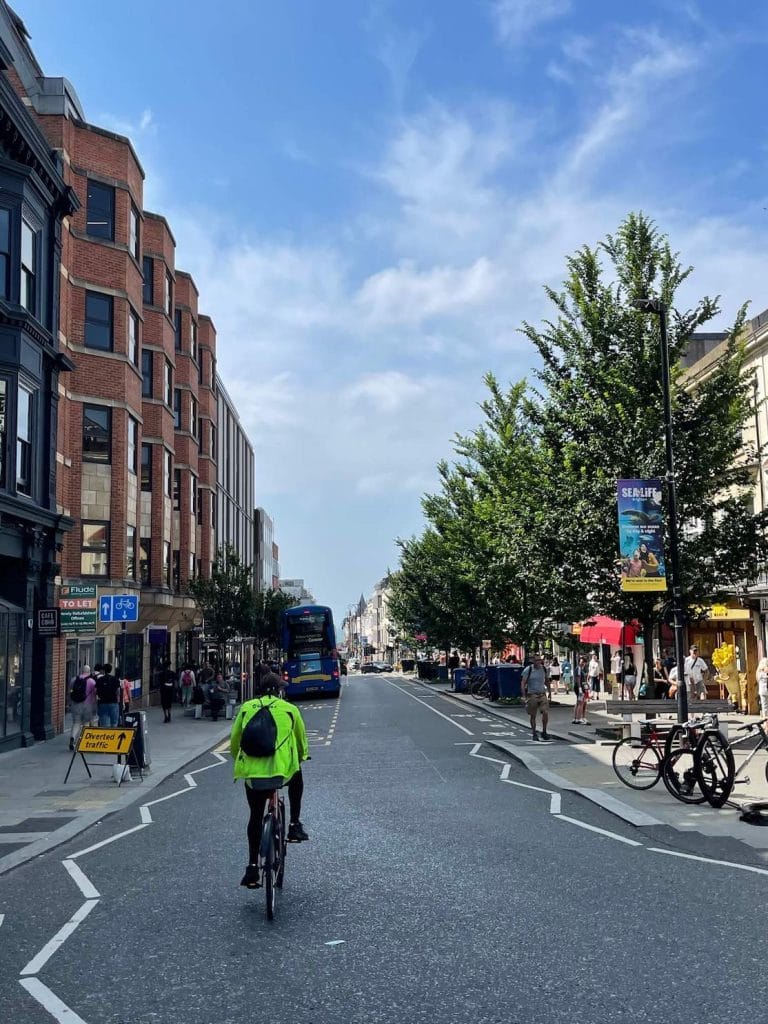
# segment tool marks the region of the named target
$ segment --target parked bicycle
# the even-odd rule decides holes
[[[615,773],[621,782],[631,788],[638,790],[647,790],[656,785],[661,777],[664,754],[664,739],[658,728],[659,723],[653,720],[641,728],[640,739],[632,736],[627,736],[617,743],[612,752],[612,763]]]
[[[739,727],[737,731],[746,734],[732,743],[717,729],[706,729],[699,740],[696,749],[695,766],[698,785],[708,802],[715,808],[721,808],[727,803],[735,785],[750,783],[750,777],[744,774],[748,766],[759,750],[768,749],[768,731],[766,725],[768,718]],[[736,771],[733,747],[751,738],[757,730],[758,736],[757,742],[749,754]],[[768,782],[768,760],[763,767]]]
[[[484,699],[490,696],[489,684],[484,669],[479,668],[468,670],[466,687],[473,697],[479,700]]]
[[[662,778],[669,793],[677,799],[687,804],[700,804],[707,798],[698,785],[695,762],[697,745],[705,730],[718,730],[718,717],[712,713],[691,717],[686,722],[674,724],[666,738],[664,756],[662,766]]]

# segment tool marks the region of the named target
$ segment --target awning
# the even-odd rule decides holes
[[[594,644],[604,643],[616,646],[633,646],[636,641],[636,625],[632,623],[623,624],[620,620],[614,620],[606,616],[597,615],[584,622],[579,638],[581,643]]]

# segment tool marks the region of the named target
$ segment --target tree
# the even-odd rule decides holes
[[[298,603],[295,598],[279,589],[269,589],[255,593],[254,598],[253,636],[258,640],[261,658],[266,657],[268,647],[280,647],[280,624],[281,614],[284,609],[294,606]]]
[[[254,595],[252,583],[252,572],[250,567],[243,565],[235,549],[230,544],[218,549],[209,578],[197,577],[189,583],[189,592],[196,602],[203,616],[205,636],[214,639],[221,654],[226,643],[236,637],[245,637],[253,635],[254,611]]]

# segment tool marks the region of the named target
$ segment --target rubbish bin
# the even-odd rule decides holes
[[[415,667],[415,659],[401,659],[401,669],[403,673],[410,672],[414,671]]]
[[[124,726],[135,729],[135,734],[132,748],[128,758],[129,767],[136,770],[146,770],[150,767],[151,761],[148,736],[147,715],[146,711],[135,711],[124,714]]]
[[[435,676],[435,664],[431,661],[424,660],[417,663],[418,678],[424,680],[432,680]]]
[[[522,666],[506,665],[496,666],[498,674],[498,688],[499,696],[507,698],[519,698],[522,694],[521,684],[522,670]]]
[[[488,698],[490,702],[498,700],[499,696],[499,677],[498,666],[489,666],[483,668],[472,670],[475,672],[484,672],[488,685]]]
[[[437,665],[437,674],[432,676],[440,681],[448,683],[449,679],[449,668],[445,665]]]
[[[454,670],[454,690],[458,693],[464,693],[467,689],[467,668],[458,668]]]

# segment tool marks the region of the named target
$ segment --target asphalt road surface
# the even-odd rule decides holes
[[[540,780],[482,743],[500,724],[398,677],[352,676],[338,701],[302,703],[312,748],[302,817],[312,841],[290,846],[285,885],[273,924],[265,919],[263,894],[237,885],[246,861],[244,793],[232,780],[229,759],[211,752],[149,794],[150,806],[136,805],[0,879],[0,1019],[22,1024],[242,1024],[417,1024],[527,1024],[691,1021],[745,1024],[766,1018],[765,915],[768,869],[751,850],[669,830],[637,830],[574,795],[547,789]]]

